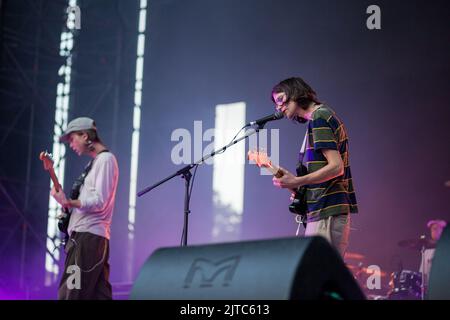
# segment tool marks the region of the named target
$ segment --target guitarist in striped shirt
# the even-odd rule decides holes
[[[279,178],[274,177],[272,182],[275,186],[294,190],[302,186],[306,186],[307,218],[307,224],[305,232],[305,236],[319,235],[324,237],[344,256],[348,243],[350,227],[350,214],[358,212],[357,204],[350,170],[348,136],[345,126],[333,110],[319,101],[313,89],[302,79],[297,77],[283,80],[272,89],[272,99],[278,111],[282,111],[287,118],[302,123],[307,123],[307,140],[305,154],[305,164],[307,168],[307,174],[302,176],[296,176],[283,168],[283,176]]]

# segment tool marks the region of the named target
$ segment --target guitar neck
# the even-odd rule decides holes
[[[252,151],[248,151],[248,158],[250,161],[254,161],[260,168],[263,167],[270,171],[276,178],[279,178],[283,176],[283,172],[282,171],[278,166],[273,164],[265,152]]]
[[[51,168],[50,170],[49,168],[49,173],[52,181],[54,185],[56,191],[58,192],[61,188],[61,186],[55,173],[53,168]]]
[[[271,165],[265,166],[272,174],[273,175],[277,178],[279,178],[283,176],[283,174],[279,167],[271,163],[269,164]]]

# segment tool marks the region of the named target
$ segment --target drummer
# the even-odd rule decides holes
[[[434,256],[435,250],[433,245],[433,248],[429,248],[424,250],[419,272],[423,272],[424,276],[424,280],[425,286],[428,286],[429,275],[431,270],[432,260]],[[440,238],[443,231],[447,224],[447,222],[443,220],[431,220],[427,223],[427,227],[430,229],[431,243],[436,244]]]

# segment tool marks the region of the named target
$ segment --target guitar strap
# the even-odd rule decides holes
[[[95,158],[91,160],[90,160],[88,164],[85,167],[82,173],[75,181],[72,186],[71,192],[70,195],[70,199],[75,200],[79,198],[81,186],[84,184],[85,179],[87,175],[90,171],[92,167],[93,163],[96,158]],[[100,153],[104,152],[108,152],[110,150],[105,149],[97,154],[97,157]]]
[[[308,127],[307,127],[303,141],[299,154],[299,163],[303,163],[304,156],[306,151],[306,144],[308,136]]]
[[[308,128],[307,126],[306,130],[302,145],[299,154],[299,161],[298,165],[301,166],[303,163],[304,158],[306,150],[306,146],[308,139]],[[298,236],[299,235],[300,227],[303,223],[303,225],[306,229],[306,225],[304,221],[302,221],[302,217],[300,215],[296,215],[295,218],[296,223],[298,224],[296,232],[296,236]]]

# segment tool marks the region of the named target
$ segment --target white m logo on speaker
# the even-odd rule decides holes
[[[199,287],[212,287],[215,280],[220,274],[224,274],[223,279],[222,286],[228,286],[232,280],[234,274],[240,260],[240,256],[234,256],[215,262],[203,258],[199,258],[195,259],[190,268],[186,276],[184,283],[184,288],[190,288],[194,280],[197,273],[200,275],[199,283]]]

